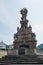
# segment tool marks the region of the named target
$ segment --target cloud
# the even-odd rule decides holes
[[[4,23],[6,25],[13,31],[14,31],[15,22],[14,21],[13,17],[11,15],[10,10],[8,10],[8,9],[4,4],[0,4],[0,21]]]
[[[24,0],[25,3],[32,3],[33,0]]]
[[[13,43],[13,37],[10,35],[5,35],[0,33],[0,41],[4,40],[3,41],[7,44],[9,44]]]
[[[40,0],[22,0],[27,3],[31,3],[40,2]]]
[[[32,25],[34,30],[37,32],[37,31],[40,32],[38,33],[43,32],[43,28],[42,30],[43,26],[43,23],[37,23]]]
[[[16,31],[16,27],[17,27],[17,22],[19,22],[19,13],[18,12],[19,12],[18,9],[23,7],[25,7],[30,10],[29,11],[32,11],[32,13],[29,14],[31,19],[31,14],[33,14],[32,19],[34,19],[35,22],[36,22],[36,19],[38,19],[39,18],[40,21],[40,18],[42,18],[41,16],[37,18],[38,15],[37,14],[39,11],[41,11],[41,10],[38,10],[38,12],[36,13],[36,10],[39,8],[40,9],[42,7],[42,5],[39,6],[40,3],[43,3],[42,0],[22,0],[22,3],[21,2],[19,4],[18,1],[14,1],[14,0],[13,1],[11,0],[11,2],[10,1],[8,1],[9,2],[9,4],[7,3],[7,4],[5,4],[6,2],[5,3],[0,3],[0,21],[10,28],[12,32],[15,32]],[[42,22],[39,23],[38,21],[37,23],[32,23],[32,27],[34,32],[35,32],[39,43],[41,42],[43,42],[43,36],[42,36],[43,35],[43,30],[42,29],[43,28],[43,23]],[[5,38],[7,41],[6,41],[7,42],[8,40],[12,40],[12,38],[11,35],[8,36],[8,35],[5,35],[0,33],[0,36],[1,36],[0,38],[3,38],[3,39]],[[18,20],[17,20],[17,17],[18,17]],[[13,4],[10,3],[12,2]],[[36,16],[35,18],[34,16]],[[33,20],[31,20],[32,22]],[[14,3],[16,3],[14,4]],[[13,11],[13,10],[15,10]],[[14,11],[16,11],[14,12]],[[41,14],[43,13],[43,12]],[[16,22],[16,21],[18,21]],[[13,1],[14,1],[14,2]],[[42,10],[43,11],[43,10]],[[12,14],[13,13],[13,14]],[[18,13],[18,14],[17,13]],[[39,13],[40,14],[40,13]],[[43,20],[42,20],[43,21]],[[19,24],[19,23],[18,23]],[[10,33],[9,34],[10,34]]]
[[[38,24],[34,24],[33,23],[32,28],[36,35],[37,42],[38,44],[36,45],[43,43],[43,23],[36,23]]]

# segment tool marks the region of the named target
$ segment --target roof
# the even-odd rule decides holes
[[[0,45],[8,45],[6,44],[2,41],[1,40]]]

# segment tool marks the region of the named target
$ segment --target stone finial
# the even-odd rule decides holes
[[[27,26],[27,21],[28,23],[27,18],[26,20],[28,10],[25,8],[24,8],[20,11],[22,15],[20,23],[21,23],[21,27],[24,28],[22,27],[26,28]]]
[[[20,11],[22,15],[22,18],[21,16],[22,21],[26,21],[26,18],[28,10],[25,8],[24,8]]]
[[[24,8],[20,11],[22,15],[26,15],[28,11],[26,8]]]
[[[19,31],[19,27],[17,27],[17,31]]]

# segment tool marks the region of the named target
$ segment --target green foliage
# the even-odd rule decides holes
[[[7,44],[5,48],[0,48],[0,50],[8,50],[9,48],[9,46]]]
[[[43,50],[43,44],[39,44],[41,45],[38,45],[38,48],[42,50]]]
[[[9,47],[10,46],[6,45],[6,49],[9,49]]]
[[[0,50],[5,50],[5,48],[0,48]]]

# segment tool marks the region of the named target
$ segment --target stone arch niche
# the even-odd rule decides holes
[[[29,45],[27,45],[23,44],[25,45],[20,45],[18,50],[18,54],[21,55],[25,55],[25,50],[26,48],[30,48]]]

